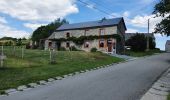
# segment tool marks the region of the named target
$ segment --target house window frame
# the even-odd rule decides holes
[[[69,48],[70,46],[70,42],[66,42],[66,48]]]
[[[84,44],[84,48],[89,48],[89,44],[90,45],[89,41],[85,41]]]
[[[102,28],[100,29],[99,30],[99,36],[101,36],[105,35],[105,30],[106,29]]]
[[[99,48],[104,48],[105,46],[105,40],[104,39],[100,39],[99,42]],[[103,45],[104,46],[101,46],[101,42]]]
[[[66,38],[70,38],[70,32],[67,32],[66,34]]]
[[[85,29],[84,32],[84,36],[87,36],[87,31],[89,31],[89,29]]]

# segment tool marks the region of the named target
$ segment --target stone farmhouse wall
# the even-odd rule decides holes
[[[77,30],[70,30],[64,31],[54,32],[52,36],[49,38],[56,38],[54,39],[62,38],[66,38],[66,33],[70,32],[68,33],[70,33],[70,37],[75,36],[73,37],[77,37],[84,36],[85,34],[85,29],[79,29]],[[117,34],[117,26],[112,26],[114,27],[104,27],[100,28],[86,29],[86,35],[86,36],[93,35],[97,35],[98,37],[100,29],[104,29],[105,31],[105,35]]]
[[[97,35],[95,36],[99,36],[101,28],[102,29],[104,29],[104,35],[121,34],[119,35],[123,34],[119,31],[121,30],[118,30],[118,26],[114,26],[110,27],[106,27],[96,28],[83,29],[71,30],[59,31],[55,32],[48,38],[53,39],[67,38],[67,35],[65,34],[69,33],[70,35],[70,37],[74,37],[87,36],[93,35],[93,36]],[[93,48],[97,48],[98,51],[104,52],[108,52],[107,42],[108,40],[111,41],[116,44],[116,48],[117,47],[121,44],[117,45],[118,44],[116,40],[116,39],[111,38],[109,39],[101,39],[104,40],[104,47],[100,47],[99,44],[99,39],[88,41],[84,41],[89,43],[89,47],[87,49],[87,46],[86,48],[84,44],[80,46],[76,45],[75,43],[71,41],[61,42],[61,47],[66,47],[64,48],[69,49],[66,45],[67,42],[69,42],[71,48],[71,46],[75,46],[77,48],[88,52]],[[56,41],[51,41],[52,43],[52,48],[56,48]],[[112,50],[114,51],[111,51],[116,53],[116,49],[118,48]],[[49,46],[45,46],[45,49],[49,48],[47,47]],[[124,33],[124,30],[123,31]]]

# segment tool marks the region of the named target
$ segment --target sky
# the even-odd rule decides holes
[[[150,17],[150,32],[153,32],[156,24],[160,22],[163,19],[160,17],[154,18],[155,14],[154,16],[152,13],[154,9],[154,5],[160,1],[158,0],[0,0],[0,37],[2,37],[6,36],[19,38],[26,37],[26,38],[31,37],[32,32],[38,27],[44,25],[46,25],[55,20],[58,18],[65,18],[71,23],[99,20],[105,17],[106,18],[124,17],[125,23],[127,27],[127,31],[125,32],[134,32],[132,33],[141,32],[147,32],[147,21]],[[165,47],[165,44],[166,40],[170,39],[170,37],[163,36],[159,34],[155,34],[157,47],[164,51]],[[82,3],[83,2],[87,3],[86,4],[86,5]]]

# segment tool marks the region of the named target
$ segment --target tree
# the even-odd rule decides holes
[[[156,14],[156,17],[160,17],[160,16],[165,18],[161,21],[161,22],[157,24],[155,29],[155,33],[159,33],[165,35],[170,36],[170,13],[169,15],[170,11],[170,0],[160,0],[160,2],[155,5],[153,14]]]
[[[17,46],[21,46],[22,44],[22,39],[20,37],[18,40],[17,38],[16,45]]]
[[[134,51],[145,51],[147,46],[146,47],[147,43],[146,40],[147,42],[147,40],[144,34],[137,34],[131,37],[131,38],[126,41],[126,45],[131,46],[131,50]]]
[[[31,37],[33,41],[35,41],[39,42],[40,39],[44,39],[49,37],[57,28],[63,24],[65,24],[69,22],[65,20],[67,19],[64,19],[62,20],[58,19],[53,22],[45,26],[42,26],[38,28],[33,32],[32,37]]]
[[[149,38],[149,49],[155,49],[156,47],[156,43],[154,38],[150,37]]]
[[[131,37],[131,38],[126,41],[126,45],[129,46],[131,46],[131,50],[134,51],[145,51],[147,47],[147,39],[144,34],[137,34]],[[151,37],[149,37],[149,48],[151,49],[155,49],[156,43],[155,44],[155,39]]]

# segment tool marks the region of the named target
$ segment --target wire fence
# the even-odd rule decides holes
[[[31,59],[29,60],[33,59],[35,61],[39,62],[43,61],[41,62],[45,61],[48,62],[52,64],[55,64],[56,62],[56,54],[57,54],[56,50],[35,50],[25,49],[25,46],[0,46],[0,57],[1,67],[5,66],[4,65],[4,60],[9,59],[7,58],[12,58],[20,60],[23,59]],[[34,59],[35,58],[37,59]]]

